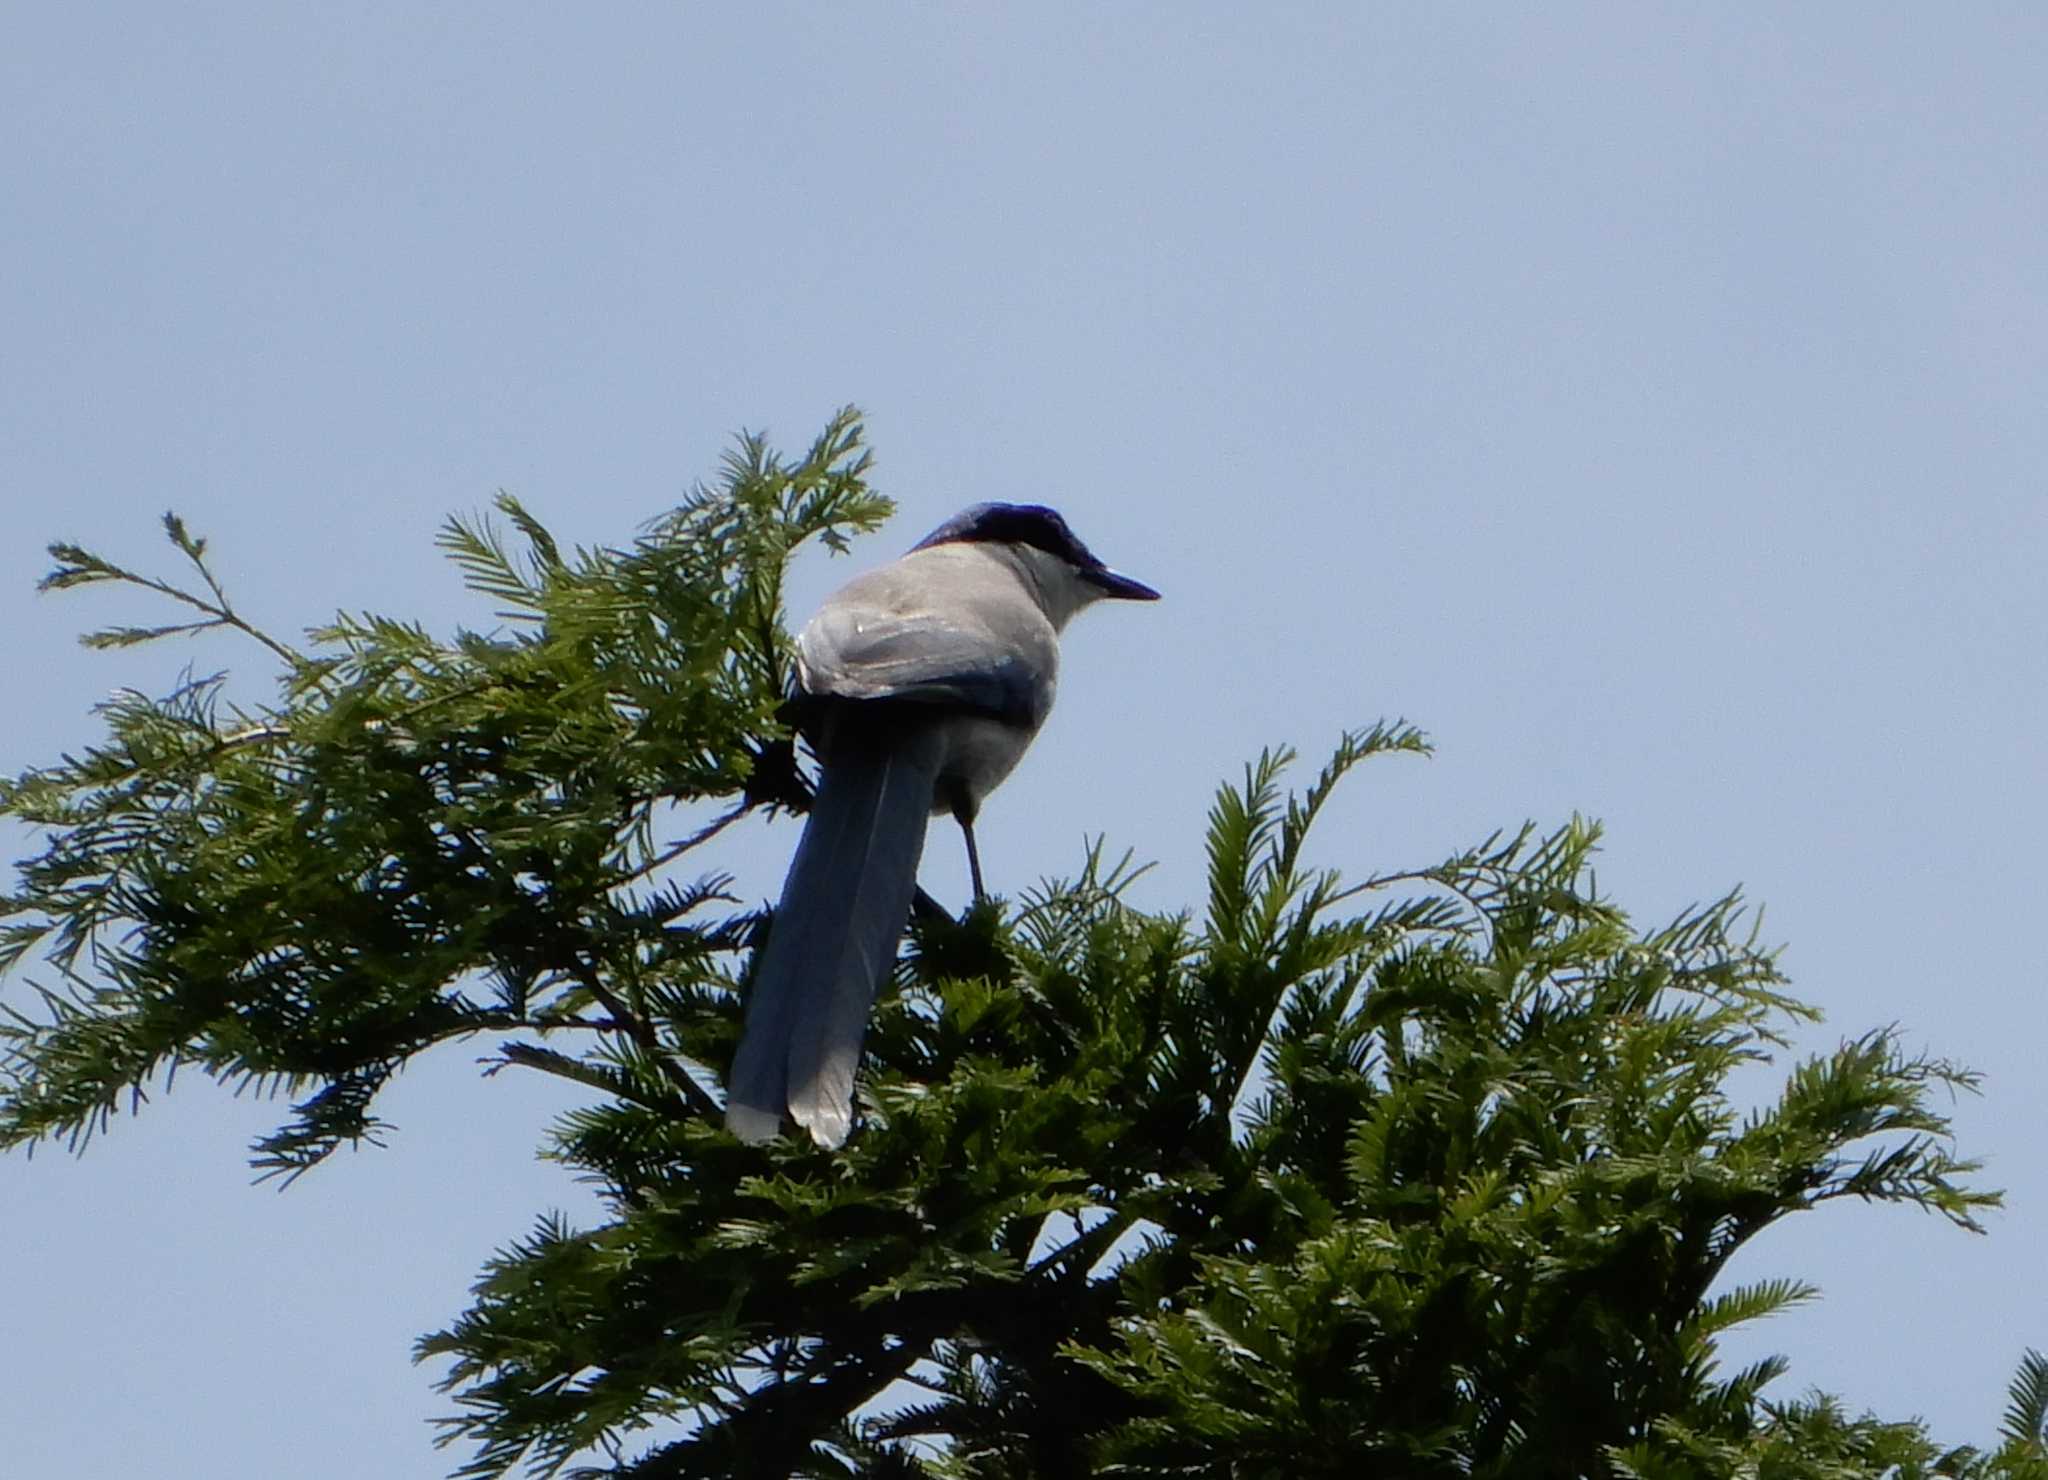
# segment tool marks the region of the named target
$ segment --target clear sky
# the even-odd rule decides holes
[[[86,711],[113,686],[166,687],[184,663],[264,671],[246,645],[88,655],[75,633],[136,611],[98,592],[33,597],[52,537],[161,563],[160,511],[187,515],[250,613],[289,632],[345,607],[482,623],[430,546],[441,518],[510,488],[569,540],[625,541],[749,426],[800,446],[841,402],[863,404],[898,521],[854,556],[873,564],[974,499],[1054,502],[1102,556],[1163,589],[1163,603],[1091,612],[1069,635],[1060,711],[979,829],[995,889],[1075,867],[1090,832],[1160,861],[1139,899],[1162,909],[1198,901],[1206,801],[1264,743],[1294,742],[1312,762],[1342,728],[1400,714],[1433,733],[1439,757],[1368,767],[1325,824],[1320,859],[1356,874],[1428,862],[1522,819],[1605,818],[1604,887],[1648,923],[1738,882],[1763,903],[1799,992],[1829,1014],[1807,1048],[1886,1023],[1989,1076],[1957,1123],[2010,1202],[1982,1240],[1910,1213],[1833,1208],[1761,1239],[1737,1272],[1816,1279],[1825,1301],[1766,1325],[1741,1349],[1789,1352],[1786,1397],[1814,1384],[1957,1441],[1989,1438],[2021,1349],[2048,1344],[2043,835],[2048,833],[2048,13],[2036,6],[670,5],[9,5],[0,73],[0,681],[0,768],[19,770],[95,733]],[[249,1186],[243,1147],[277,1112],[186,1080],[86,1154],[2,1161],[0,1416],[10,1474],[239,1477],[442,1474],[425,1421],[447,1410],[407,1347],[458,1311],[477,1265],[548,1206],[587,1216],[587,1194],[531,1155],[550,1094],[472,1072],[479,1045],[415,1067],[388,1098],[394,1146],[341,1158],[284,1194]],[[791,836],[757,829],[726,858],[755,898],[774,892]],[[936,832],[925,878],[943,899],[964,891],[956,842]],[[799,573],[800,604],[856,568],[818,560]]]

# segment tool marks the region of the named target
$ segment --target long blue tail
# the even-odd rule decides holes
[[[742,1037],[728,1080],[727,1127],[749,1142],[772,1139],[787,1112],[824,1147],[843,1144],[852,1122],[853,1080],[876,989],[893,964],[909,912],[935,789],[938,755],[929,737],[910,734],[885,745],[855,743],[838,746],[821,772],[819,786],[757,966]]]

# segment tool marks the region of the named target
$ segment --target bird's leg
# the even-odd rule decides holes
[[[972,822],[966,822],[962,825],[968,856],[974,901],[979,904],[985,897],[985,891]]]
[[[962,830],[969,862],[974,901],[979,904],[985,896],[983,879],[973,827],[974,813],[967,805],[956,804],[953,810],[955,818]]]

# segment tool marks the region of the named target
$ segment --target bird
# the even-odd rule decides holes
[[[875,993],[892,966],[910,911],[929,817],[949,812],[962,828],[975,899],[985,897],[974,824],[984,799],[1015,767],[1052,710],[1061,632],[1077,613],[1100,599],[1156,601],[1158,591],[1103,564],[1050,507],[989,501],[971,506],[944,523],[896,561],[857,577],[827,598],[796,639],[791,713],[820,763],[817,790],[755,968],[744,1024],[727,1083],[726,1128],[747,1142],[766,1142],[780,1134],[785,1114],[825,1148],[842,1146],[852,1126],[854,1075]]]

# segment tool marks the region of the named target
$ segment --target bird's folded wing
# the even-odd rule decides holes
[[[798,638],[799,678],[806,694],[851,699],[885,699],[950,706],[1021,724],[1032,724],[1042,717],[1033,712],[1043,685],[1037,668],[1044,657],[1028,655],[996,639],[984,626],[928,612],[901,613],[844,605],[820,613]]]

